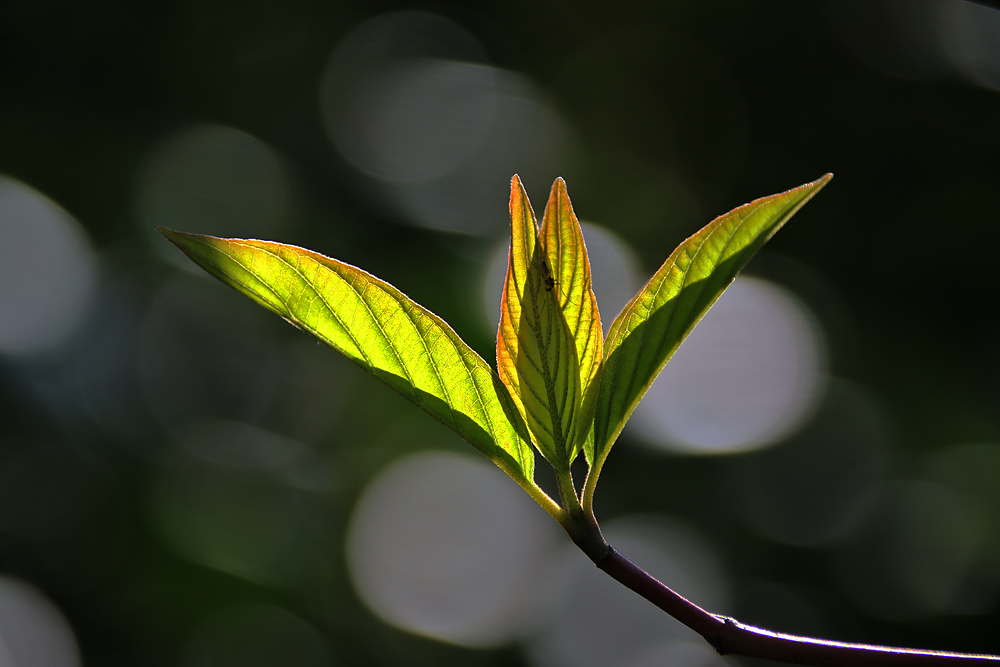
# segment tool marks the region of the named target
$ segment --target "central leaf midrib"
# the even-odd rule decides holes
[[[530,323],[531,330],[535,338],[540,357],[539,362],[542,378],[546,393],[547,407],[555,449],[554,455],[562,462],[565,458],[566,443],[562,428],[562,416],[556,407],[555,383],[549,363],[548,345],[541,331],[541,316],[539,312],[539,303],[537,287],[530,283],[528,287],[531,293],[530,302],[533,316]],[[556,333],[553,325],[551,333]]]

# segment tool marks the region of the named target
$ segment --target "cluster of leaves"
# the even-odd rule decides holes
[[[607,455],[635,407],[683,340],[759,248],[833,176],[828,174],[813,182],[742,206],[718,218],[682,243],[616,317],[605,340],[592,287],[590,266],[582,231],[562,179],[555,180],[540,227],[518,176],[510,183],[511,246],[501,304],[496,371],[461,339],[448,324],[391,285],[358,268],[305,249],[267,241],[217,238],[159,228],[160,232],[209,273],[341,352],[463,437],[509,475],[551,514],[592,558],[603,543],[592,510],[594,490]],[[534,482],[535,449],[553,467],[558,484],[559,500],[552,499]],[[588,465],[587,477],[579,488],[572,479],[571,465],[582,451]]]

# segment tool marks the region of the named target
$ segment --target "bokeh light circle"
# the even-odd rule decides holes
[[[4,667],[78,667],[81,663],[73,632],[63,615],[54,605],[33,587],[16,579],[0,576],[0,664]]]
[[[507,192],[503,186],[515,172],[530,183],[553,170],[568,141],[568,129],[537,86],[523,76],[488,64],[484,48],[473,35],[449,19],[424,12],[403,11],[380,15],[360,25],[342,40],[327,62],[320,84],[321,112],[329,140],[357,181],[357,190],[372,207],[400,221],[436,229],[476,234],[499,232],[504,229]]]
[[[888,0],[847,1],[827,2],[828,12],[834,27],[845,47],[861,62],[884,75],[908,79],[936,79],[950,74],[957,75],[985,88],[1000,90],[1000,10],[988,3],[971,0],[936,0],[918,3]]]
[[[0,353],[26,355],[44,352],[67,340],[79,327],[94,299],[98,280],[97,261],[83,229],[71,216],[45,196],[20,182],[0,175]]]
[[[221,236],[272,238],[294,217],[294,197],[290,172],[280,154],[265,142],[242,131],[224,125],[200,124],[180,131],[167,138],[151,151],[140,171],[137,186],[138,219],[148,235],[159,225]],[[157,247],[169,247],[158,240]],[[175,251],[169,257],[179,256]]]
[[[424,181],[455,167],[482,139],[495,103],[492,70],[485,66],[485,51],[472,35],[445,17],[418,11],[399,11],[376,16],[355,28],[338,46],[329,59],[321,84],[321,106],[327,133],[340,153],[354,166],[378,178],[406,181]]]
[[[390,181],[417,182],[434,179],[457,167],[470,157],[485,137],[497,105],[497,69],[479,64],[424,58],[403,61],[374,78],[367,95],[359,95],[356,124],[333,125],[331,132],[340,150],[353,164],[377,177]]]
[[[823,400],[808,423],[800,430],[777,446],[731,458],[725,465],[726,494],[731,498],[734,513],[754,532],[771,540],[800,547],[819,547],[844,540],[863,522],[882,491],[888,466],[888,427],[881,409],[868,393],[849,383],[836,380],[830,382]]]
[[[422,452],[394,462],[369,483],[354,509],[347,536],[348,564],[354,586],[365,603],[386,622],[409,631],[467,647],[498,646],[512,640],[522,632],[523,613],[536,582],[537,568],[557,533],[550,519],[519,488],[490,464],[462,455],[440,452]]]
[[[691,630],[664,616],[663,612],[609,577],[603,576],[573,548],[568,548],[552,561],[550,573],[545,579],[547,586],[535,620],[536,633],[527,646],[528,658],[536,667],[605,667],[609,665],[646,665],[652,653],[661,655],[691,641]],[[714,612],[724,613],[729,603],[729,583],[712,550],[699,535],[685,524],[654,515],[619,517],[606,523],[601,528],[608,541],[635,563],[688,599]],[[700,664],[700,660],[679,660],[684,651],[678,648],[678,661],[664,664],[683,666]]]
[[[672,451],[701,454],[726,453],[749,450],[772,444],[796,430],[812,412],[824,386],[825,344],[818,327],[806,307],[786,289],[763,279],[740,277],[729,287],[682,345],[648,391],[629,422],[630,434],[652,445]]]
[[[651,648],[639,655],[625,662],[617,663],[618,667],[725,667],[734,665],[732,658],[722,656],[705,642],[665,642]]]

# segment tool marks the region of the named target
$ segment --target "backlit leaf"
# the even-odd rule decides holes
[[[581,386],[575,340],[560,306],[559,293],[545,249],[540,242],[534,213],[518,177],[514,176],[511,185],[510,209],[512,237],[507,274],[501,300],[501,317],[497,342],[498,374],[508,389],[540,452],[558,470],[569,469],[569,453],[575,438]]]
[[[576,432],[571,441],[570,461],[575,457],[592,424],[597,386],[596,382],[602,362],[603,335],[598,307],[592,288],[590,264],[581,227],[573,209],[564,180],[559,177],[554,183],[546,206],[540,231],[540,238],[551,275],[545,287],[553,292],[574,344],[579,372],[581,403],[576,421]],[[588,461],[593,453],[588,448]]]
[[[442,319],[416,303],[393,286],[353,266],[298,247],[259,240],[225,239],[160,229],[161,233],[212,275],[335,348],[459,434],[497,464],[544,506],[545,497],[533,482],[534,455],[521,419],[494,371]]]
[[[591,474],[595,480],[610,448],[641,398],[680,344],[754,254],[789,218],[833,177],[830,173],[816,181],[782,193],[756,200],[719,217],[681,244],[613,322],[605,346],[605,363],[599,387],[595,417],[594,464]],[[594,481],[588,479],[588,487],[592,490]]]

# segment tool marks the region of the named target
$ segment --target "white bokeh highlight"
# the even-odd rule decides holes
[[[628,426],[630,434],[649,444],[674,452],[705,454],[745,451],[773,444],[792,433],[812,412],[824,386],[825,345],[818,327],[804,305],[786,289],[763,279],[740,277],[723,294],[675,354],[636,409]]]
[[[73,632],[63,615],[46,597],[33,587],[17,579],[0,576],[0,667],[78,667],[81,663]]]
[[[690,642],[665,642],[651,647],[647,650],[625,662],[617,663],[618,667],[734,667],[735,661],[729,656],[723,657],[706,643],[697,638]]]
[[[423,58],[402,61],[373,76],[365,90],[357,96],[354,122],[332,125],[330,131],[338,148],[357,167],[379,178],[394,181],[411,183],[435,179],[454,169],[473,154],[486,137],[499,103],[498,70],[482,64]]]
[[[137,187],[138,220],[148,235],[159,225],[221,236],[272,238],[295,217],[295,202],[293,182],[283,157],[267,143],[238,129],[222,125],[200,124],[175,132],[152,149],[139,172]],[[166,247],[159,238],[155,247]],[[178,254],[170,252],[171,259]]]
[[[468,647],[494,647],[517,639],[523,631],[524,615],[537,583],[538,569],[559,533],[555,524],[523,491],[491,464],[467,456],[442,452],[424,452],[396,461],[371,480],[354,509],[347,535],[347,559],[351,578],[360,597],[372,611],[388,623],[417,634]]]
[[[45,352],[66,341],[81,325],[94,300],[98,281],[97,261],[84,231],[74,218],[45,196],[19,181],[0,175],[0,354],[25,355]]]
[[[705,662],[705,653],[690,649],[692,631],[665,614],[647,601],[600,572],[574,548],[567,547],[552,562],[535,621],[536,633],[526,646],[529,661],[538,667],[605,667],[609,665],[631,665],[668,664],[672,667],[716,666],[718,662]],[[608,522],[601,528],[607,540],[646,571],[696,604],[717,613],[725,613],[729,603],[729,583],[712,550],[695,531],[682,523],[656,515],[623,517]],[[668,655],[673,657],[669,662],[653,663],[649,661]]]
[[[405,11],[382,14],[358,26],[342,40],[327,62],[320,84],[321,115],[332,145],[357,178],[357,192],[374,208],[400,221],[435,229],[475,234],[489,234],[503,231],[506,208],[505,184],[515,172],[529,182],[537,175],[551,173],[568,141],[568,129],[537,86],[522,75],[487,64],[485,50],[473,35],[449,19],[425,12]]]
[[[994,90],[1000,90],[1000,11],[983,3],[967,0],[926,0],[922,2],[901,2],[894,0],[873,0],[869,2],[828,2],[827,9],[834,27],[845,47],[861,62],[883,75],[910,80],[933,80],[948,76],[958,76],[974,84]]]

